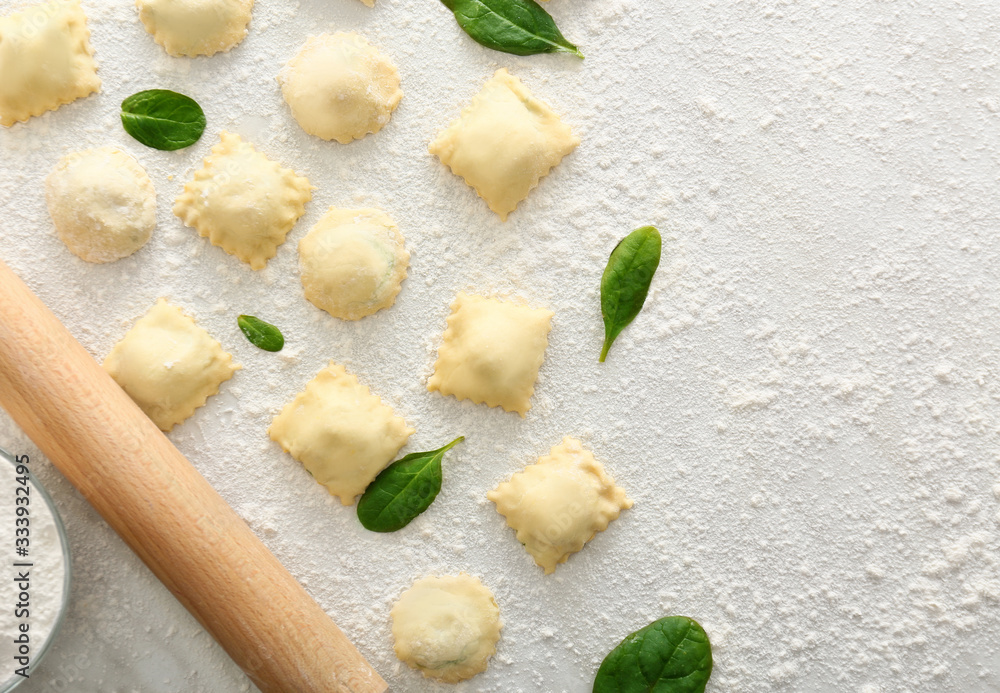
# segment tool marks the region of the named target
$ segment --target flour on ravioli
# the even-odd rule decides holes
[[[500,68],[456,119],[431,143],[429,150],[456,174],[464,179],[502,220],[506,220],[508,216],[550,170],[575,148],[580,141],[549,107],[534,97],[519,79]]]
[[[47,3],[30,6],[20,11],[0,18],[0,125],[9,126],[55,109],[99,90],[101,84],[94,59],[86,17],[78,0],[55,0]]]
[[[495,503],[497,511],[505,517],[508,525],[515,530],[517,538],[547,575],[554,572],[557,565],[564,562],[619,516],[621,510],[629,508],[634,504],[587,449],[576,439],[567,436],[560,444],[553,447],[550,452],[488,493],[487,498]]]
[[[218,392],[220,384],[229,379],[240,366],[232,363],[232,356],[223,350],[220,344],[177,307],[161,298],[114,347],[104,362],[104,368],[136,403],[162,430],[167,431],[188,418],[212,396]]]
[[[345,209],[332,207],[299,243],[301,280],[306,298],[316,306],[341,319],[356,320],[393,305],[406,274],[409,258],[402,235],[390,217],[378,209]]]
[[[553,311],[533,308],[508,301],[459,293],[452,305],[433,373],[428,382],[428,390],[516,412],[523,417],[531,407],[530,400],[547,345]]]
[[[74,254],[86,261],[96,263],[111,262],[133,254],[149,240],[156,223],[155,190],[146,172],[132,156],[114,147],[101,147],[68,154],[61,159],[46,179],[46,198],[49,211],[59,237]]]
[[[333,363],[319,372],[293,400],[282,409],[269,428],[269,436],[309,471],[317,482],[323,485],[345,505],[351,505],[383,468],[392,462],[414,430],[387,405],[374,395],[341,365]]]
[[[449,683],[462,681],[486,670],[489,658],[495,653],[502,627],[497,604],[490,590],[475,577],[462,573],[456,576],[430,576],[418,580],[402,594],[391,610],[394,649],[399,658],[428,677]]]
[[[253,0],[136,0],[140,18],[147,31],[168,54],[177,57],[209,56],[229,50],[241,42],[247,34],[247,26],[251,18]]]
[[[311,36],[299,52],[280,72],[278,79],[284,98],[297,122],[308,134],[345,144],[381,130],[387,123],[402,97],[399,73],[391,61],[360,35],[352,32]]]
[[[277,249],[304,211],[305,205],[311,198],[313,189],[308,180],[270,160],[235,134],[222,132],[220,143],[213,147],[203,166],[185,186],[173,207],[174,214],[212,243],[258,270],[264,268],[268,260],[276,255]]]

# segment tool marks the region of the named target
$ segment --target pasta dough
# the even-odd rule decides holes
[[[47,3],[28,7],[22,11],[0,18],[0,125],[10,126],[16,122],[22,122],[97,91],[101,84],[94,59],[86,17],[78,0],[54,0]]]
[[[391,610],[392,626],[396,654],[403,661],[428,677],[451,683],[467,679],[487,669],[487,661],[495,652],[502,625],[497,604],[490,590],[474,577],[462,573],[457,576],[426,577],[418,580],[402,594]]]
[[[229,379],[240,366],[232,363],[232,356],[224,351],[219,343],[178,308],[161,298],[115,346],[104,362],[105,369],[157,426],[166,432],[187,419],[213,395],[218,392],[220,384]]]
[[[301,278],[306,298],[318,307],[336,317],[348,320],[357,320],[392,305],[406,275],[409,258],[402,235],[393,222],[384,212],[374,209],[340,209],[333,206],[299,243]]]
[[[605,530],[610,522],[618,517],[621,510],[632,507],[633,503],[589,451],[585,450],[579,441],[571,437],[565,437],[561,444],[553,447],[549,453],[488,493],[487,498],[495,503],[499,513],[505,516],[508,525],[516,531],[516,536],[547,575],[555,571],[557,564],[565,562],[571,554],[580,550],[597,532]]]
[[[433,373],[428,382],[428,389],[493,407],[500,406],[507,411],[516,411],[523,417],[531,407],[530,400],[547,345],[547,335],[551,328],[552,311],[532,308],[494,299],[459,293],[454,301]]]
[[[220,143],[212,148],[211,153],[175,202],[173,213],[213,244],[250,265],[255,271],[264,268],[268,260],[276,255],[277,249],[304,211],[305,203],[311,199],[313,187],[308,180],[268,159],[234,133],[222,132]]]
[[[402,97],[399,74],[395,66],[363,37],[352,32],[311,36],[300,51],[280,73],[278,79],[283,95],[299,125],[308,133],[326,140],[335,140],[342,144],[376,133],[386,125]]]
[[[135,252],[149,240],[155,225],[155,190],[145,171],[133,157],[114,147],[102,147],[68,154],[57,165],[46,179],[46,195],[48,208],[60,238],[75,255],[89,262],[102,263],[118,260]]]
[[[272,422],[268,434],[308,470],[318,483],[322,484],[345,505],[351,505],[383,468],[393,460],[414,430],[387,405],[383,403],[342,366],[333,363],[321,370]]]
[[[432,142],[428,150],[471,186],[504,221],[545,175],[578,145],[580,141],[548,106],[534,98],[522,83],[504,69],[499,69],[455,121]]]
[[[178,57],[210,56],[216,53],[230,50],[245,38],[254,0],[136,0],[140,18],[146,30],[168,54]]]

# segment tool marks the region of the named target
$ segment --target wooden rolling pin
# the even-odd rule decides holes
[[[264,693],[383,693],[388,687],[326,614],[198,472],[12,271],[0,260],[0,404],[186,608],[203,625]]]

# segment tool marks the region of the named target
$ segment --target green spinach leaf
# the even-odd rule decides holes
[[[452,11],[460,27],[473,39],[487,48],[517,55],[530,55],[544,53],[565,52],[584,57],[578,48],[563,37],[551,16],[535,0],[442,0],[443,4]]]
[[[611,345],[624,328],[633,321],[640,311],[647,296],[652,279],[660,261],[662,240],[658,230],[651,225],[635,229],[619,243],[612,252],[601,280],[601,307],[605,328],[605,339],[599,361],[604,362]]]
[[[692,619],[680,615],[660,619],[626,637],[604,660],[598,671],[592,693],[703,693],[712,671],[713,663],[709,638],[701,626]]]
[[[190,97],[169,90],[155,89],[139,92],[125,99],[121,106],[121,118],[124,129],[134,138],[144,145],[161,150],[169,151],[181,149],[192,145],[201,137],[206,125],[206,119],[202,108]]]
[[[358,503],[357,511],[359,519],[364,527],[374,532],[392,532],[404,527],[429,507],[440,491],[442,482],[442,460],[445,452],[465,439],[459,437],[443,447],[433,451],[412,453],[393,463],[380,473],[365,491]]]
[[[241,315],[238,318],[238,325],[249,341],[260,349],[271,352],[280,351],[284,345],[284,336],[278,328],[253,316]]]

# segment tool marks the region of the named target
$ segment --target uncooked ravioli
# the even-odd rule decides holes
[[[250,265],[253,270],[263,269],[304,211],[305,205],[311,198],[313,188],[307,179],[269,159],[235,134],[222,132],[220,142],[213,147],[202,168],[197,171],[176,200],[173,211],[187,226],[194,228],[212,243]]]
[[[220,343],[177,307],[161,299],[144,315],[112,350],[104,362],[104,368],[147,415],[165,432],[188,418],[213,395],[218,392],[220,384],[229,379],[240,366],[232,363],[232,356],[223,350]]]
[[[293,400],[274,419],[269,429],[269,435],[306,468],[317,482],[323,485],[345,505],[351,505],[378,474],[392,461],[414,430],[386,404],[339,364],[332,363],[319,372]]]
[[[547,336],[551,328],[552,311],[486,297],[459,293],[452,304],[433,373],[428,382],[427,389],[494,407],[500,406],[506,411],[517,411],[523,418],[531,406],[530,401],[548,343]]]
[[[105,263],[124,258],[141,248],[150,238],[156,222],[154,188],[146,172],[133,157],[114,147],[103,147],[71,153],[63,157],[46,179],[46,199],[58,236],[75,255],[88,262]]]
[[[532,95],[519,79],[501,68],[462,111],[460,117],[451,123],[429,146],[429,152],[437,157],[457,175],[463,178],[503,221],[550,171],[581,142],[552,109]]]
[[[247,34],[247,26],[251,18],[253,0],[135,0],[141,20],[147,31],[170,55],[180,57],[208,56],[229,50],[242,41]]]
[[[352,32],[311,36],[299,52],[280,73],[278,79],[283,95],[299,125],[309,134],[344,144],[382,130],[402,97],[399,74],[392,62],[361,36]]]
[[[632,507],[633,503],[588,450],[584,449],[578,440],[568,436],[545,456],[499,485],[487,494],[487,498],[496,504],[497,511],[505,517],[509,526],[516,531],[517,538],[546,574],[550,574],[573,553],[581,550],[597,533],[605,530],[611,521],[617,518],[622,510]]]
[[[377,209],[343,209],[332,207],[299,243],[301,279],[306,298],[318,307],[341,319],[356,320],[374,313],[393,304],[405,278],[409,259],[402,235],[388,215]]]
[[[94,59],[86,17],[78,0],[54,0],[48,3],[30,6],[20,11],[0,18],[0,125],[7,126],[39,115],[97,91],[101,84]]]
[[[495,653],[502,626],[497,604],[490,590],[474,577],[462,573],[456,576],[430,576],[418,580],[402,594],[391,610],[394,649],[399,658],[428,677],[451,683],[462,681],[486,670],[489,658]]]

